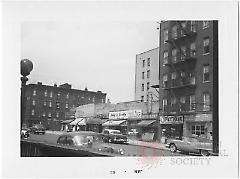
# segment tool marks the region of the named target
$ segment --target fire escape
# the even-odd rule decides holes
[[[169,44],[168,53],[172,51],[171,56],[168,55],[164,60],[164,64],[168,69],[167,80],[163,82],[163,89],[167,91],[167,96],[171,98],[171,103],[173,102],[172,97],[175,101],[171,108],[172,113],[177,113],[182,114],[189,110],[186,107],[186,102],[179,101],[179,103],[176,103],[177,98],[181,92],[186,91],[195,90],[196,86],[196,75],[194,71],[197,58],[196,57],[196,46],[195,41],[197,34],[196,27],[196,23],[193,21],[171,21],[170,23],[171,30],[171,34],[166,42]],[[192,109],[196,108],[195,104],[193,104]],[[170,75],[170,80],[169,78]]]

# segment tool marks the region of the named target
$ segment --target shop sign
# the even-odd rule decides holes
[[[121,111],[113,112],[109,112],[109,119],[121,119],[136,118],[141,118],[142,116],[142,111],[140,110],[129,110],[127,111]]]
[[[160,116],[160,124],[183,124],[183,116]]]
[[[158,117],[158,113],[154,113],[152,114],[142,114],[142,118],[149,119],[156,119]]]

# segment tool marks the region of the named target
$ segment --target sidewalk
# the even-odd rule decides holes
[[[129,139],[128,143],[132,145],[144,146],[145,147],[155,148],[163,150],[170,150],[165,146],[167,145],[162,143],[156,142],[147,142],[136,140]]]

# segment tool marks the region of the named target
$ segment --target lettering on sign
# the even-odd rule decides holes
[[[143,113],[142,118],[152,119],[156,119],[158,115],[158,113],[155,113],[151,114],[144,114]]]
[[[183,124],[183,116],[160,116],[160,124]]]
[[[109,119],[121,119],[136,118],[141,118],[142,116],[142,111],[140,110],[129,110],[127,111],[121,111],[113,112],[109,112]]]

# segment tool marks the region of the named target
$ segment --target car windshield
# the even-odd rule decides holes
[[[90,142],[90,143],[95,142],[101,142],[101,140],[100,136],[90,135],[78,135],[73,137],[74,144],[79,146],[86,145]]]
[[[112,131],[109,133],[114,134],[121,134],[121,132],[119,131]]]

